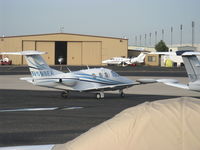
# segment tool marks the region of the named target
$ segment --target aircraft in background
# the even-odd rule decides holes
[[[183,62],[183,61],[182,57],[176,54],[176,52],[152,52],[148,54],[153,54],[164,55],[163,60],[161,61],[166,62],[167,59],[169,59],[178,65],[177,66],[177,67],[182,66]]]
[[[130,58],[117,57],[113,57],[113,58],[106,60],[102,61],[103,64],[112,65],[120,65],[124,66],[130,63]]]
[[[124,66],[134,64],[143,63],[144,61],[144,59],[147,53],[145,52],[141,52],[137,57],[131,58],[115,57],[112,58],[107,60],[102,61],[103,64],[114,65],[120,65]]]
[[[21,79],[33,84],[34,85],[51,88],[62,90],[65,91],[60,94],[64,97],[68,96],[69,92],[73,91],[78,92],[92,92],[96,93],[96,98],[99,99],[104,98],[104,91],[117,90],[119,90],[120,96],[123,97],[124,95],[123,89],[139,84],[136,82],[128,79],[119,75],[115,72],[109,69],[103,68],[84,69],[84,70],[77,71],[65,73],[51,68],[49,67],[41,56],[41,54],[45,54],[45,52],[33,51],[22,51],[20,52],[4,52],[0,53],[0,54],[15,55],[21,55],[25,56],[25,58],[28,64],[32,77],[28,77],[22,78]]]

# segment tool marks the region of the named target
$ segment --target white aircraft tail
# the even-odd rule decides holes
[[[41,58],[41,54],[46,54],[46,52],[32,51],[22,51],[20,52],[4,52],[0,53],[0,54],[15,55],[23,55],[25,58],[29,67],[29,69],[33,78],[46,77],[47,77],[58,74],[62,73],[62,72],[55,70],[49,67],[42,57]]]
[[[131,59],[131,63],[143,63],[144,61],[144,59],[147,53],[142,52],[136,57]]]
[[[146,55],[146,53],[142,53],[144,52],[140,53],[141,54],[137,56],[139,57],[137,57],[139,61],[144,61],[144,59]]]
[[[200,63],[196,55],[200,55],[200,52],[183,51],[182,51],[177,51],[177,55],[182,55],[182,56],[186,70],[189,78],[190,82],[194,82],[195,81],[200,80]]]

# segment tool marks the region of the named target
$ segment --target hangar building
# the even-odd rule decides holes
[[[36,50],[48,52],[48,54],[42,56],[49,65],[55,65],[59,64],[58,59],[63,58],[64,60],[62,64],[73,65],[102,65],[102,60],[109,59],[112,57],[119,56],[127,57],[128,45],[128,40],[126,39],[110,37],[95,36],[87,35],[74,34],[62,33],[54,33],[50,34],[27,35],[23,36],[16,36],[0,37],[0,52],[7,51],[7,52],[12,51]],[[13,64],[26,64],[26,62],[22,56],[16,56],[10,55],[9,57],[12,61]]]

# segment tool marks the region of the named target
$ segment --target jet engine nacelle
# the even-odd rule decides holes
[[[72,86],[76,85],[77,81],[78,80],[70,79],[59,79],[59,83],[61,83],[67,86]]]
[[[189,89],[192,90],[196,91],[200,91],[200,81],[198,80],[199,81],[191,82],[189,84]]]

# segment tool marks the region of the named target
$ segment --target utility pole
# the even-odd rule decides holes
[[[155,46],[157,43],[157,31],[155,31]]]
[[[173,38],[173,27],[171,27],[171,48],[172,50]]]
[[[135,41],[137,47],[137,36],[135,36]]]
[[[164,29],[162,29],[162,41],[164,41]]]
[[[149,43],[150,41],[150,48],[151,46],[151,33],[149,35],[150,39]]]
[[[194,46],[194,31],[195,23],[196,22],[192,21],[192,46]]]
[[[182,46],[182,33],[183,25],[181,23],[180,28],[180,46]]]
[[[145,34],[145,47],[147,47],[146,42],[147,34]]]
[[[141,46],[141,40],[142,36],[140,34],[140,48]]]

